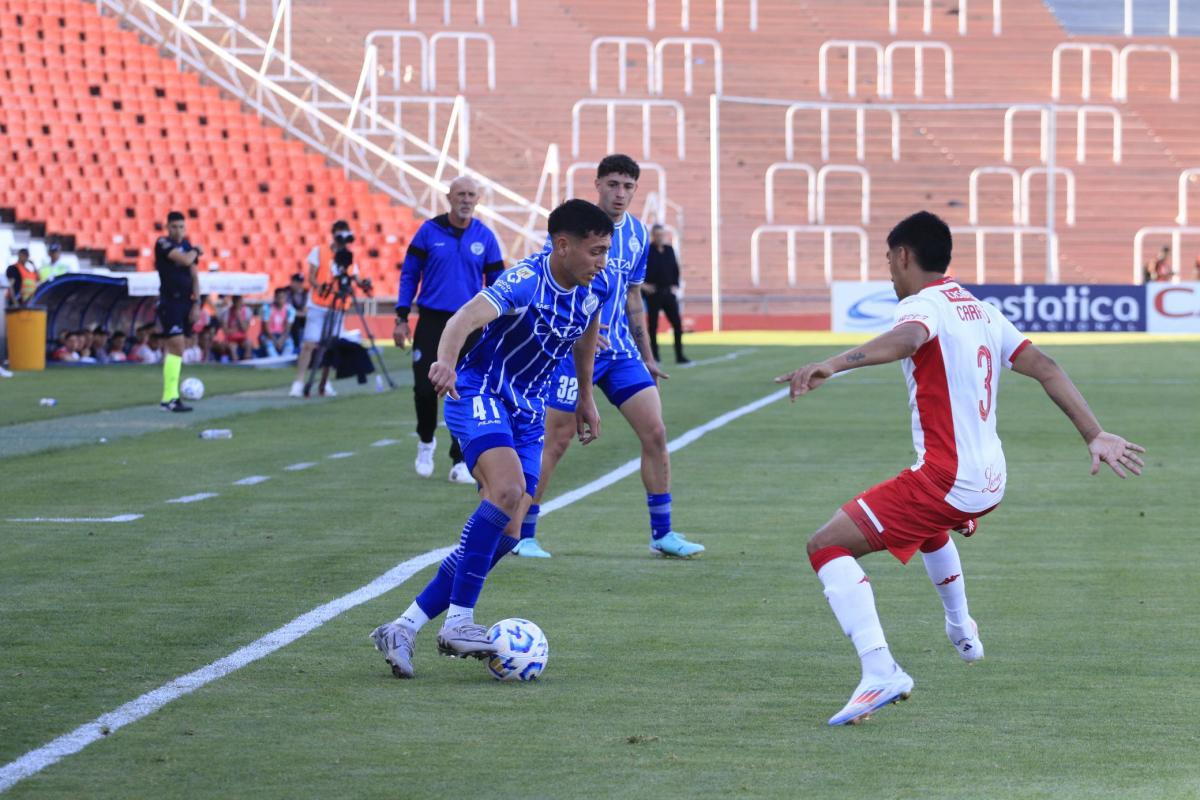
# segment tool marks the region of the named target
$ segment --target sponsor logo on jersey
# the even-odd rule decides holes
[[[530,278],[534,276],[534,272],[530,268],[526,267],[516,267],[515,274],[521,279],[525,279]]]
[[[940,290],[943,295],[951,302],[969,302],[975,300],[973,295],[961,287],[957,286]]]
[[[475,242],[471,244],[470,249],[471,253],[477,256],[483,255],[485,249],[483,243],[479,242]]]

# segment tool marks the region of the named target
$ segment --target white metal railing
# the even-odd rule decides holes
[[[1076,222],[1076,184],[1074,172],[1070,168],[1056,166],[1052,169],[1044,166],[1032,166],[1025,169],[1021,175],[1021,211],[1020,220],[1021,224],[1032,225],[1031,192],[1032,179],[1036,175],[1044,175],[1049,182],[1051,173],[1056,177],[1062,175],[1066,184],[1066,196],[1065,221],[1068,226],[1074,226]]]
[[[1172,101],[1179,102],[1179,56],[1175,48],[1165,45],[1141,44],[1130,44],[1121,49],[1119,60],[1119,94],[1117,99],[1123,102],[1128,101],[1129,62],[1131,55],[1136,52],[1151,53],[1164,53],[1168,54],[1170,66],[1169,81],[1169,96]]]
[[[1013,239],[1013,283],[1024,283],[1023,237],[1027,235],[1038,235],[1045,236],[1047,241],[1047,272],[1044,282],[1054,284],[1059,283],[1059,265],[1058,236],[1052,229],[1044,227],[1016,225],[1012,226],[952,226],[951,230],[953,234],[974,235],[976,268],[975,283],[987,283],[986,269],[985,236],[992,234],[1011,235]]]
[[[765,208],[766,224],[771,225],[775,224],[775,185],[776,175],[780,172],[803,172],[806,176],[806,193],[807,203],[806,207],[807,221],[810,225],[816,223],[816,169],[809,164],[792,162],[775,162],[768,167],[765,177]]]
[[[978,186],[980,177],[984,175],[1008,175],[1011,181],[1012,199],[1012,224],[1017,225],[1025,224],[1022,215],[1020,200],[1020,190],[1021,178],[1020,174],[1015,168],[1006,166],[984,166],[973,169],[969,176],[969,224],[976,227],[979,223]]]
[[[592,94],[598,93],[599,49],[606,45],[615,45],[617,49],[618,67],[618,92],[623,95],[627,92],[628,50],[631,45],[643,49],[645,57],[647,93],[654,94],[656,85],[654,68],[655,58],[654,46],[649,39],[642,37],[610,36],[600,36],[593,40],[589,49],[589,87]]]
[[[1134,237],[1133,268],[1133,283],[1141,285],[1144,281],[1143,270],[1144,240],[1147,235],[1159,235],[1166,234],[1171,236],[1172,273],[1172,282],[1179,282],[1181,278],[1181,252],[1183,235],[1200,235],[1200,227],[1192,226],[1171,227],[1167,226],[1150,226],[1139,229]]]
[[[958,31],[960,35],[966,35],[968,28],[968,0],[958,0]],[[993,0],[992,4],[993,26],[993,36],[999,36],[1002,31],[1002,0]],[[929,36],[932,32],[932,0],[923,0],[923,33]],[[898,30],[898,0],[889,0],[889,31],[891,35],[896,35]]]
[[[787,257],[786,262],[788,286],[795,286],[797,282],[797,262],[796,241],[797,235],[818,233],[823,235],[824,253],[823,261],[825,282],[828,286],[833,280],[833,235],[838,234],[856,235],[859,241],[859,279],[865,282],[868,278],[868,258],[869,238],[865,230],[859,226],[839,225],[763,225],[756,228],[751,235],[751,281],[754,286],[760,285],[761,271],[761,239],[766,234],[782,234],[786,235]]]
[[[1088,101],[1091,96],[1091,79],[1092,57],[1094,52],[1108,53],[1111,60],[1111,98],[1116,99],[1120,90],[1118,75],[1119,51],[1114,45],[1105,43],[1064,42],[1054,48],[1052,56],[1052,80],[1051,97],[1057,101],[1061,96],[1061,65],[1063,53],[1070,51],[1077,51],[1081,53],[1081,98]]]
[[[915,79],[914,84],[914,95],[918,98],[924,97],[924,55],[926,50],[938,50],[944,55],[944,95],[948,100],[954,97],[954,77],[953,52],[949,45],[943,42],[925,41],[897,41],[889,44],[884,51],[883,86],[880,92],[880,97],[889,98],[894,97],[894,63],[895,53],[900,50],[912,50],[914,54]]]
[[[452,40],[457,42],[457,69],[458,91],[464,91],[467,83],[466,54],[468,41],[482,41],[486,46],[487,81],[488,89],[494,92],[496,84],[495,42],[492,36],[486,33],[474,32],[441,31],[433,35],[429,41],[428,70],[428,87],[431,91],[436,89],[437,81],[437,54],[438,44],[443,41]]]
[[[1178,37],[1178,0],[1168,0],[1168,35],[1171,37]],[[1133,26],[1134,22],[1134,4],[1133,0],[1125,0],[1124,7],[1124,36],[1134,36]]]
[[[817,174],[816,203],[816,223],[821,224],[826,224],[826,184],[829,174],[851,174],[858,175],[860,179],[861,201],[861,224],[865,226],[870,223],[870,207],[871,185],[869,172],[864,167],[856,165],[848,165],[826,164],[820,168]]]
[[[1092,114],[1103,114],[1112,120],[1113,132],[1112,157],[1114,163],[1121,163],[1123,148],[1123,127],[1122,118],[1118,110],[1111,106],[1089,105],[1057,105],[1053,107],[1055,112],[1076,113],[1076,159],[1078,163],[1086,163],[1087,118]],[[1010,106],[1004,116],[1004,159],[1006,163],[1013,163],[1013,131],[1015,114],[1022,112],[1038,112],[1040,119],[1040,142],[1039,146],[1040,160],[1043,164],[1048,163],[1050,152],[1050,144],[1051,108],[1043,105],[1027,104]]]
[[[693,49],[698,46],[711,48],[713,56],[713,69],[714,93],[720,96],[723,92],[723,55],[721,45],[716,39],[699,37],[665,37],[656,44],[654,50],[654,92],[660,95],[664,94],[664,52],[667,47],[680,46],[684,51],[684,91],[687,96],[693,95],[695,62]]]
[[[889,114],[891,126],[891,148],[893,161],[900,161],[900,119],[898,110],[877,104],[800,102],[790,104],[785,114],[785,156],[788,161],[795,160],[795,118],[798,113],[805,111],[818,111],[819,117],[822,161],[830,161],[831,121],[832,111],[851,110],[855,112],[856,148],[856,157],[859,162],[865,161],[866,133],[866,113],[877,111]]]
[[[204,75],[222,89],[231,92],[262,117],[271,121],[299,140],[336,160],[350,174],[363,179],[390,197],[430,216],[439,213],[447,185],[404,158],[345,124],[343,116],[348,109],[360,125],[402,142],[427,156],[435,156],[446,170],[475,177],[485,192],[544,221],[550,211],[480,173],[447,153],[445,139],[440,147],[405,130],[365,105],[359,109],[354,98],[307,68],[204,0],[187,5],[175,0],[170,8],[154,0],[95,0],[100,11],[114,14],[172,57]],[[512,239],[535,241],[539,247],[545,236],[483,202],[477,208],[477,214],[495,227],[503,247],[507,250]],[[281,19],[289,4],[281,2],[276,20]],[[271,69],[260,69],[259,58],[267,62]]]
[[[1180,63],[1178,52],[1172,46],[1148,44],[1129,44],[1118,50],[1113,44],[1070,42],[1057,45],[1054,49],[1052,58],[1051,95],[1056,101],[1061,95],[1062,54],[1069,51],[1081,52],[1081,99],[1090,100],[1092,53],[1097,52],[1107,53],[1111,59],[1111,99],[1125,103],[1128,99],[1129,62],[1133,53],[1167,53],[1169,60],[1169,96],[1172,101],[1179,102]]]
[[[484,0],[476,0],[476,9],[475,18],[476,24],[481,26],[486,23]],[[518,27],[518,0],[509,0],[509,14],[510,26]],[[408,18],[409,24],[417,24],[417,0],[408,0]],[[449,25],[451,21],[451,0],[443,0],[442,25]],[[245,17],[244,9],[241,15]],[[243,5],[246,0],[242,0]],[[462,4],[460,0],[460,8]]]
[[[718,33],[723,31],[725,12],[724,0],[715,0],[715,28]],[[655,30],[657,22],[657,9],[656,0],[647,0],[647,30]],[[683,31],[688,31],[690,27],[690,0],[680,0],[681,6],[680,26]],[[749,0],[749,29],[757,32],[758,22],[758,0]]]
[[[824,42],[819,49],[818,78],[820,96],[827,99],[830,95],[828,87],[828,54],[831,49],[845,49],[847,53],[847,92],[849,97],[853,98],[857,96],[857,57],[859,48],[870,50],[875,54],[876,92],[881,94],[884,83],[884,48],[879,42],[862,40],[850,40],[837,39]]]
[[[647,177],[654,175],[653,188],[648,191],[655,194],[657,202],[664,205],[668,202],[666,172],[665,168],[660,164],[653,162],[640,162],[639,166],[641,173],[639,180],[639,189]],[[571,163],[564,172],[565,184],[564,199],[572,199],[579,196],[576,191],[576,177],[581,172],[590,172],[594,175],[596,170],[599,166],[597,161]]]
[[[1178,207],[1176,221],[1181,225],[1185,226],[1189,224],[1188,201],[1188,183],[1200,178],[1200,168],[1189,168],[1181,171],[1178,181]]]
[[[420,56],[417,62],[420,71],[419,90],[423,92],[429,90],[428,70],[429,58],[429,42],[426,36],[420,32],[400,30],[375,30],[368,34],[365,41],[366,47],[374,46],[380,48],[380,53],[386,53],[387,60],[391,65],[391,69],[381,73],[378,69],[370,75],[370,82],[373,92],[378,93],[378,80],[381,74],[392,78],[391,91],[399,92],[411,77],[402,58],[402,41],[407,40],[414,41],[419,49]]]
[[[581,114],[584,109],[590,107],[604,108],[606,112],[606,152],[616,151],[616,128],[615,121],[617,107],[638,108],[642,113],[642,158],[647,159],[651,158],[651,114],[653,109],[658,108],[669,110],[674,114],[676,125],[676,157],[682,161],[685,157],[685,116],[682,104],[675,100],[655,99],[584,98],[576,102],[572,109],[572,158],[578,158],[580,151]]]

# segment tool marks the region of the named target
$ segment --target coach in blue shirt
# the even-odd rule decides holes
[[[447,321],[505,266],[499,246],[493,232],[472,216],[479,199],[478,183],[468,176],[461,176],[451,183],[447,195],[450,211],[423,223],[409,246],[403,266],[396,309],[395,344],[403,349],[411,337],[413,349],[414,392],[419,440],[415,469],[420,477],[429,477],[433,472],[439,397],[428,377],[429,367],[436,361],[438,345]],[[451,436],[451,482],[474,484],[459,443]],[[415,297],[419,323],[414,334],[410,334],[408,319]],[[477,330],[465,343],[459,359],[473,347],[480,334]]]

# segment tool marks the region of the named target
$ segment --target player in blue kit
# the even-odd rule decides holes
[[[600,162],[595,183],[599,206],[614,224],[613,242],[604,275],[606,299],[601,311],[601,327],[609,344],[597,353],[593,379],[634,430],[641,444],[641,475],[646,494],[651,530],[649,545],[653,554],[687,559],[704,551],[704,546],[688,540],[672,528],[670,459],[656,379],[669,377],[659,369],[646,333],[645,308],[639,287],[645,280],[649,239],[645,226],[627,210],[637,190],[640,167],[628,156],[613,153]],[[535,538],[539,504],[557,464],[569,446],[573,432],[575,404],[586,382],[569,361],[563,361],[552,379],[539,486],[522,528],[517,554],[529,557],[550,557]]]
[[[430,368],[429,377],[440,396],[446,396],[444,415],[452,434],[460,441],[468,467],[480,485],[481,502],[463,529],[458,547],[442,562],[436,574],[401,617],[374,630],[371,637],[397,678],[412,678],[413,638],[424,624],[444,611],[448,614],[437,636],[438,651],[447,656],[485,658],[496,652],[485,627],[474,623],[473,610],[488,572],[516,545],[520,523],[539,481],[546,400],[550,379],[560,361],[572,357],[578,374],[585,379],[575,411],[575,430],[584,445],[599,436],[600,422],[591,391],[591,376],[599,334],[601,298],[589,286],[604,270],[614,228],[607,214],[587,201],[573,199],[553,210],[548,221],[552,248],[518,263],[451,317],[439,342],[436,362]],[[456,359],[467,336],[484,326],[480,340],[455,369]]]

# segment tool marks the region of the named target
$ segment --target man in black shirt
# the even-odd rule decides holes
[[[651,229],[652,245],[647,254],[646,278],[641,288],[646,302],[649,338],[654,358],[659,359],[657,332],[660,310],[665,313],[673,329],[675,357],[676,363],[686,364],[691,361],[684,356],[682,346],[682,323],[677,299],[673,290],[678,288],[680,283],[680,270],[673,247],[666,243],[664,227],[656,224]]]
[[[167,236],[159,237],[155,246],[155,266],[160,278],[159,302],[157,308],[157,318],[161,328],[164,345],[162,410],[178,413],[192,411],[180,399],[179,385],[185,336],[200,312],[200,295],[197,263],[203,250],[187,241],[185,216],[180,212],[171,210],[167,218]]]

